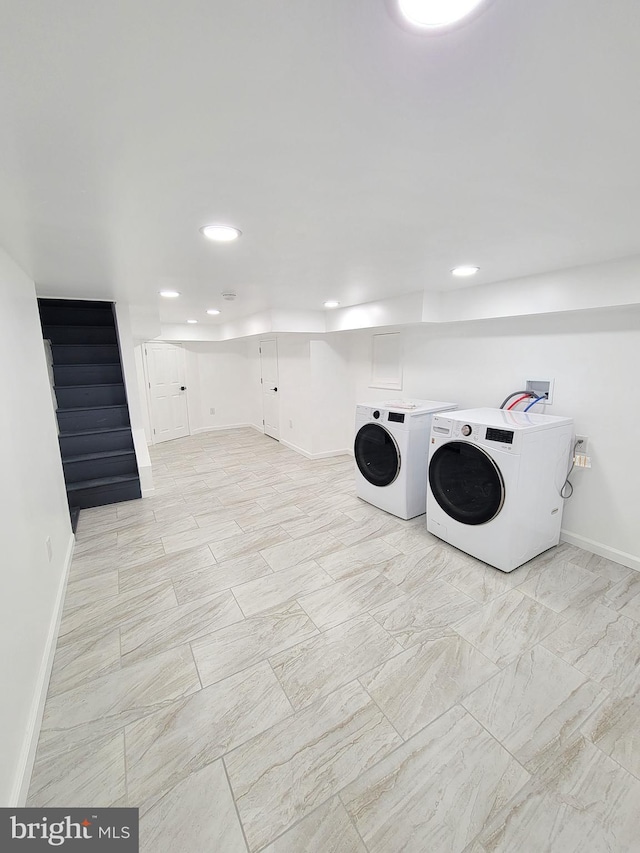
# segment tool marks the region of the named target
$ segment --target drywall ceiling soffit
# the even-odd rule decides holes
[[[605,11],[593,0],[495,0],[470,25],[437,37],[422,37],[394,25],[384,0],[293,4],[284,0],[266,3],[189,0],[172,6],[145,0],[97,5],[35,0],[29,4],[3,3],[0,36],[0,243],[36,282],[40,295],[108,299],[153,307],[164,325],[180,325],[190,316],[214,328],[270,311],[316,311],[331,297],[346,308],[425,291],[450,295],[460,284],[448,274],[452,266],[465,262],[479,265],[478,286],[640,253],[640,197],[638,101],[640,4],[635,0],[618,0]],[[205,242],[197,229],[208,221],[235,222],[245,232],[237,244],[221,247]],[[180,290],[180,300],[161,302],[157,292],[164,287]],[[220,294],[230,288],[239,294],[234,304],[222,303]],[[223,309],[218,321],[206,317],[207,307]]]

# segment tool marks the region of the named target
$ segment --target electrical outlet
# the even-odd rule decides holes
[[[550,380],[526,380],[525,391],[533,393],[537,397],[546,396],[546,402],[537,404],[538,406],[552,404],[553,394],[554,379]]]
[[[50,537],[47,537],[45,541],[46,548],[47,552],[48,560],[50,563],[52,560],[53,553],[52,549],[52,545]]]
[[[583,435],[575,435],[574,443],[575,447],[575,454],[585,455],[587,451],[588,437]]]
[[[210,410],[210,415],[215,415],[215,407],[211,407]]]

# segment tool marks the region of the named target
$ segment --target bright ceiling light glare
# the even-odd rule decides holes
[[[203,235],[209,239],[216,242],[231,242],[237,239],[241,236],[241,231],[233,226],[216,224],[211,224],[202,227],[200,230]]]
[[[334,300],[324,301],[324,307],[329,309],[336,308],[341,304],[337,301]]]
[[[217,309],[210,309],[205,312],[209,315],[219,315],[220,313],[221,312]]]
[[[469,277],[475,275],[479,271],[479,267],[466,265],[462,265],[464,266],[459,266],[452,269],[451,272],[454,276],[459,277]]]
[[[187,319],[186,323],[187,322],[189,324],[196,324],[198,321],[195,319]]]
[[[176,298],[180,296],[180,293],[176,291],[170,290],[164,290],[160,291],[160,296],[167,298]]]
[[[398,7],[401,13],[408,22],[414,26],[426,29],[437,29],[457,23],[472,13],[472,12],[486,0],[398,0]]]

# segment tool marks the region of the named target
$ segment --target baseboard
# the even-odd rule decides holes
[[[232,424],[206,427],[196,428],[191,430],[191,435],[194,435],[208,432],[221,431],[232,429],[249,428],[258,429],[261,433],[263,428],[259,428],[253,424],[247,423],[236,423]]]
[[[156,490],[155,491],[155,487],[151,487],[153,488],[141,488],[141,492],[142,498],[150,497],[154,495]]]
[[[71,533],[65,558],[64,566],[52,616],[33,701],[28,720],[15,782],[11,797],[10,807],[23,807],[27,798],[40,732],[51,672],[52,670],[65,597],[68,578],[75,545],[75,537]]]
[[[349,450],[339,450],[316,453],[312,453],[296,445],[281,438],[280,443],[288,448],[293,450],[308,459],[312,460],[335,457],[348,454]]]
[[[640,572],[640,558],[633,555],[605,545],[562,529],[561,534],[561,541],[574,545],[585,550]]]

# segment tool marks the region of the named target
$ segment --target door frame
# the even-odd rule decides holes
[[[148,420],[151,433],[151,444],[154,445],[157,443],[155,439],[155,429],[153,421],[153,410],[151,396],[150,373],[148,363],[147,344],[174,346],[181,349],[184,357],[184,348],[181,342],[154,340],[146,340],[142,342],[142,356],[145,392],[145,401],[147,408]],[[187,426],[189,431],[187,435],[192,435],[189,414],[188,394],[189,386],[187,382],[186,369],[186,358],[184,362],[186,393],[187,397],[186,416]]]

